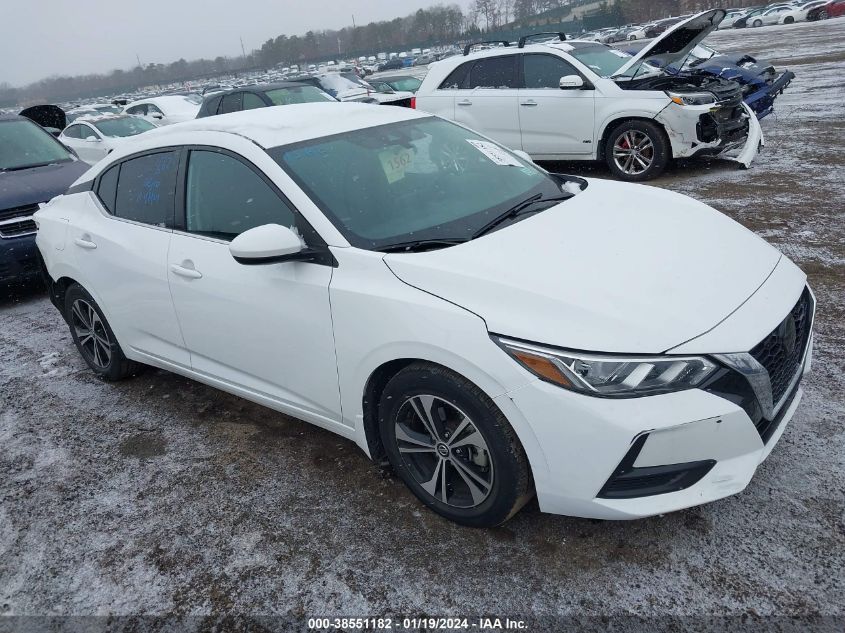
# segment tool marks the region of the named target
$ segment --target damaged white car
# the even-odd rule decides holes
[[[433,64],[416,97],[416,107],[477,130],[514,149],[521,149],[537,160],[605,160],[613,174],[626,181],[645,181],[660,175],[671,159],[707,155],[734,160],[748,168],[764,142],[755,114],[743,103],[741,86],[732,81],[714,77],[676,77],[657,69],[681,61],[725,19],[724,9],[706,11],[679,23],[633,56],[596,42],[569,40],[557,33],[557,41],[530,45],[526,36],[515,46],[509,43],[472,54],[470,44],[463,55]]]

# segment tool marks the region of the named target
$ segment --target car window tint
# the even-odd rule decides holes
[[[80,125],[73,125],[69,127],[64,131],[64,136],[71,138],[77,139],[81,138],[81,134]]]
[[[243,93],[241,92],[225,95],[222,100],[218,113],[218,114],[222,114],[240,111],[242,108],[242,103]]]
[[[80,125],[81,138],[86,139],[92,136],[99,139],[100,137],[90,126],[86,126]]]
[[[153,114],[162,114],[163,116],[163,112],[156,106],[152,104],[148,104],[147,107],[147,113],[148,115]]]
[[[574,67],[564,60],[551,55],[539,54],[526,54],[524,58],[524,84],[526,88],[531,89],[545,88],[560,89],[560,80],[563,76],[578,74]]]
[[[186,205],[186,228],[190,232],[226,240],[230,240],[249,229],[267,224],[294,225],[294,213],[263,179],[244,163],[230,156],[217,152],[197,150],[191,152],[187,172]]]
[[[137,105],[127,109],[126,112],[133,115],[142,115],[146,114],[147,109],[147,105]]]
[[[459,89],[465,87],[465,83],[472,63],[464,63],[457,68],[440,84],[439,89]]]
[[[122,163],[118,185],[114,213],[118,217],[157,226],[172,226],[178,158],[177,152],[160,152],[139,157]]]
[[[110,213],[114,214],[115,203],[120,165],[118,164],[109,169],[101,175],[97,189],[97,195],[104,206]]]
[[[501,57],[478,60],[471,69],[469,79],[469,88],[491,88],[496,89],[516,87],[516,80],[515,63],[517,56],[511,55]]]
[[[253,93],[248,92],[243,94],[242,110],[247,110],[265,107],[265,104],[260,97]]]

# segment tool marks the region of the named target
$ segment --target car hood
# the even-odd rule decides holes
[[[50,128],[62,130],[67,126],[67,117],[65,111],[55,105],[48,104],[29,107],[20,112],[19,115],[28,118],[44,128]]]
[[[469,310],[483,318],[492,333],[571,349],[626,353],[662,353],[711,329],[742,305],[765,281],[780,260],[780,253],[760,238],[726,216],[691,198],[653,187],[589,179],[587,189],[563,203],[483,237],[457,246],[431,252],[386,255],[384,261],[400,280]]]
[[[0,172],[0,210],[14,208],[48,201],[54,197],[63,194],[70,186],[76,180],[89,169],[89,165],[81,161],[75,161],[15,171]]]
[[[712,9],[698,14],[672,26],[642,49],[622,66],[613,76],[624,76],[630,69],[652,58],[659,58],[659,66],[663,67],[683,60],[693,48],[706,38],[710,33],[717,29],[727,13],[721,9]]]

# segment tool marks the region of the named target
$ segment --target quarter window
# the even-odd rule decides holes
[[[447,90],[452,89],[460,89],[465,87],[466,80],[469,73],[472,63],[464,63],[454,70],[441,84],[438,88]]]
[[[172,226],[178,161],[178,153],[170,151],[146,155],[121,163],[114,213],[117,217],[161,227]]]
[[[114,214],[115,203],[120,165],[115,165],[101,175],[97,189],[97,194],[105,208],[111,213]]]
[[[189,232],[225,240],[230,240],[249,229],[268,224],[294,226],[294,212],[259,175],[241,161],[219,152],[197,150],[191,152],[187,174],[186,205],[186,227]]]
[[[470,72],[469,81],[469,88],[486,88],[499,89],[516,87],[516,55],[481,59],[474,64]]]
[[[525,88],[532,89],[560,89],[560,78],[569,75],[578,75],[577,70],[570,64],[564,60],[552,55],[542,54],[526,54],[524,58],[524,78]]]

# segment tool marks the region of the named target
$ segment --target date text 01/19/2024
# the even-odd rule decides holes
[[[307,624],[309,630],[326,631],[339,629],[343,630],[384,631],[397,630],[401,631],[472,630],[484,632],[486,631],[527,630],[527,626],[524,620],[494,617],[465,618],[459,617],[411,617],[401,618],[379,617],[347,617],[345,618],[309,618]]]

